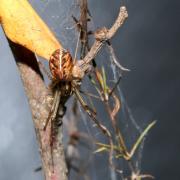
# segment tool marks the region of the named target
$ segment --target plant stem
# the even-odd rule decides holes
[[[67,171],[64,154],[64,149],[62,143],[62,131],[60,131],[56,139],[56,145],[53,149],[54,167],[52,167],[52,159],[50,143],[50,126],[47,126],[46,132],[43,130],[44,124],[48,116],[50,108],[50,102],[47,97],[48,97],[49,91],[46,87],[41,73],[38,66],[34,53],[33,53],[24,47],[16,44],[8,40],[13,54],[14,56],[20,73],[27,96],[32,114],[36,135],[39,145],[39,149],[41,156],[42,162],[42,166],[44,174],[46,180],[67,180]]]

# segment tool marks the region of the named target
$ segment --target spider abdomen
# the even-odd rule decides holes
[[[52,54],[49,61],[49,65],[51,73],[54,79],[59,80],[66,81],[70,81],[72,80],[72,76],[73,62],[72,58],[69,52],[64,49],[58,49]]]

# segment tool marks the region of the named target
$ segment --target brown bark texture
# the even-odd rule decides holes
[[[51,100],[49,95],[51,94],[50,90],[46,87],[35,56],[33,53],[24,47],[16,44],[9,40],[9,44],[14,56],[18,67],[28,99],[31,111],[35,129],[36,134],[39,145],[39,150],[41,155],[42,163],[42,167],[44,174],[46,180],[67,180],[67,171],[64,154],[64,150],[62,142],[62,135],[61,131],[62,127],[61,127],[56,141],[56,145],[54,149],[51,156],[51,148],[49,143],[50,141],[50,126],[47,127],[46,131],[43,130],[44,123],[48,116],[50,109]],[[54,158],[54,165],[52,165],[52,154]]]

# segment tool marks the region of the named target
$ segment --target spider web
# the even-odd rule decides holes
[[[30,2],[40,15],[43,18],[50,28],[55,34],[55,35],[59,40],[62,44],[64,48],[69,49],[72,54],[73,54],[76,44],[78,37],[78,33],[77,33],[75,24],[72,18],[72,15],[76,16],[77,14],[78,16],[78,4],[76,1],[68,0],[40,0],[42,1],[31,0]]]
[[[78,33],[73,20],[71,16],[79,17],[79,6],[77,0],[40,0],[42,1],[31,0],[30,2],[40,15],[45,21],[51,29],[62,44],[64,48],[68,49],[73,54],[74,54],[78,37]],[[138,137],[144,128],[148,123],[147,119],[143,121],[142,125],[136,121],[129,107],[123,94],[120,86],[119,85],[116,91],[121,100],[121,111],[118,117],[119,125],[123,133],[128,148],[132,147]],[[92,180],[103,178],[115,180],[123,177],[115,174],[107,167],[108,157],[103,154],[96,154],[95,157],[91,157],[91,162],[88,168],[88,175]],[[114,58],[110,52],[104,49],[103,49],[101,54],[98,57],[98,63],[100,66],[105,64],[104,59],[111,62],[110,65],[106,65],[105,68],[107,68],[108,75],[108,79],[115,81],[117,81],[120,72],[117,68],[113,63],[112,59]],[[80,112],[82,121],[78,122],[78,128],[89,135],[91,137],[105,142],[104,138],[101,135],[94,127],[81,108],[80,107]],[[142,157],[145,138],[144,139],[140,146],[134,158],[135,166],[136,170],[141,170],[141,161]],[[103,115],[104,110],[97,100],[95,102],[97,111],[103,119],[103,122],[107,127],[110,126],[110,122]],[[118,163],[123,172],[126,171],[126,166],[124,161],[120,160]],[[84,84],[84,85],[88,91],[93,89],[88,80]],[[78,148],[80,153],[85,155],[84,161],[88,155],[87,156],[82,148]],[[82,179],[78,176],[74,177],[73,173],[70,179]],[[72,101],[66,106],[69,108]],[[67,114],[72,113],[69,109]],[[80,165],[84,165],[82,160]],[[71,117],[68,115],[67,119]],[[109,57],[109,60],[106,58]],[[64,141],[67,143],[67,140]]]

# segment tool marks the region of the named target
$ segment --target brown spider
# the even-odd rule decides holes
[[[52,159],[52,164],[54,167],[54,162],[52,152],[58,131],[59,127],[62,123],[62,119],[66,111],[66,109],[65,104],[69,97],[74,93],[85,111],[92,117],[95,117],[95,112],[89,108],[87,104],[85,103],[80,94],[79,89],[81,84],[81,80],[84,76],[84,72],[80,69],[80,64],[82,64],[82,61],[77,61],[75,65],[70,54],[67,50],[63,49],[59,49],[54,52],[50,58],[49,63],[49,65],[52,77],[52,81],[51,86],[53,94],[53,100],[51,108],[47,119],[44,126],[44,131],[45,131],[50,121],[51,125],[50,138],[50,143]]]
[[[51,89],[52,87],[54,97],[52,98],[54,99],[52,105],[51,110],[49,114],[49,116],[44,127],[44,130],[46,130],[47,125],[50,119],[52,120],[57,117],[55,117],[58,111],[59,104],[64,105],[67,100],[73,93],[73,91],[76,95],[81,104],[85,104],[84,103],[79,93],[79,88],[81,84],[81,79],[83,78],[84,74],[84,73],[80,68],[79,64],[83,62],[79,61],[79,63],[73,64],[73,61],[71,56],[69,52],[64,49],[59,49],[54,52],[50,58],[49,63],[50,70],[52,75],[52,80]]]

